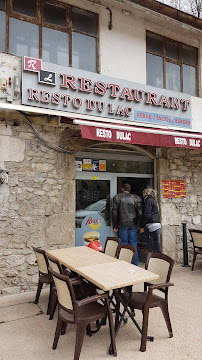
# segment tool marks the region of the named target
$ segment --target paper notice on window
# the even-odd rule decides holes
[[[75,171],[82,171],[82,161],[78,160],[76,160],[75,163]]]
[[[106,160],[99,160],[99,170],[102,171],[106,171]]]
[[[83,164],[92,164],[92,159],[83,159]]]
[[[82,164],[82,169],[84,170],[88,170],[93,171],[93,164]]]

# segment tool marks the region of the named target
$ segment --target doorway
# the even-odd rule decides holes
[[[81,163],[79,169],[75,171],[76,185],[76,210],[75,223],[76,227],[75,246],[85,245],[83,238],[85,234],[93,229],[97,230],[96,225],[91,224],[89,229],[89,221],[100,221],[99,229],[100,241],[103,247],[107,236],[116,236],[113,230],[111,217],[112,201],[114,196],[120,192],[125,183],[131,184],[131,192],[141,197],[143,189],[148,186],[153,187],[154,179],[154,160],[137,150],[133,151],[124,149],[118,149],[116,144],[114,149],[111,145],[109,149],[103,148],[102,149],[98,146],[94,146],[76,154],[76,161]],[[142,234],[138,234],[138,252],[140,261],[145,261],[148,250],[147,231]],[[105,170],[100,170],[98,162],[105,163]]]

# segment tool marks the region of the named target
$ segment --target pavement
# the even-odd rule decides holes
[[[196,260],[194,272],[190,267],[184,267],[175,264],[171,279],[175,286],[169,289],[169,309],[174,337],[169,339],[167,328],[162,314],[159,308],[150,309],[148,334],[154,336],[154,342],[147,341],[147,349],[145,353],[140,352],[140,335],[130,318],[127,323],[122,325],[116,340],[118,354],[116,359],[119,360],[189,360],[202,360],[202,260]],[[75,333],[75,325],[68,325],[66,334],[60,337],[57,349],[52,351],[52,345],[56,326],[57,316],[56,312],[53,320],[49,320],[49,318],[46,314],[49,290],[44,288],[41,294],[38,305],[34,304],[35,292],[28,292],[15,295],[0,297],[0,360],[59,360],[64,359],[69,360],[73,360],[74,355]],[[108,354],[109,340],[109,330],[108,325],[102,327],[100,331],[91,337],[85,336],[83,346],[81,352],[80,360],[102,360],[114,358]],[[142,315],[140,311],[136,311],[136,320],[141,324]],[[143,290],[143,284],[135,285],[135,290],[139,291]]]

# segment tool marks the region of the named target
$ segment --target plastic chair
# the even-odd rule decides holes
[[[121,243],[120,239],[116,237],[107,237],[104,248],[104,253],[107,255],[111,256],[115,258],[117,258],[119,250]]]
[[[133,264],[133,263],[137,249],[133,246],[129,244],[121,244],[118,251],[117,258],[120,260],[125,261],[129,263]],[[116,306],[116,305],[114,301],[114,297],[113,292],[112,294],[109,298],[110,303],[114,306],[113,307],[112,311],[115,312]],[[123,320],[126,324],[128,320],[128,319],[124,317]],[[121,289],[124,291],[126,291],[126,288]],[[120,313],[119,315],[121,315]]]
[[[36,257],[39,271],[39,278],[37,291],[35,300],[35,304],[37,304],[39,300],[40,294],[44,283],[49,284],[50,284],[50,288],[49,299],[48,303],[47,314],[51,313],[50,312],[51,297],[53,285],[53,282],[52,277],[48,269],[49,267],[48,258],[45,251],[41,249],[33,247],[34,252]]]
[[[119,250],[117,256],[118,259],[121,260],[125,261],[129,263],[133,264],[133,263],[137,249],[133,246],[129,244],[123,245],[125,244],[121,244],[119,248]]]
[[[148,323],[149,309],[155,307],[160,307],[164,316],[169,333],[169,337],[173,337],[173,334],[170,319],[168,308],[168,287],[175,285],[169,282],[174,263],[174,260],[168,256],[164,254],[156,253],[149,253],[146,261],[145,268],[146,269],[154,273],[159,275],[159,279],[154,281],[151,283],[144,283],[144,292],[132,292],[130,301],[129,302],[129,307],[132,309],[137,309],[141,310],[143,314],[142,333],[140,351],[144,352],[146,349]],[[164,297],[154,294],[152,290],[158,290],[164,293]],[[127,301],[129,294],[124,292],[121,297],[126,301]],[[154,339],[150,337],[150,340]]]
[[[80,356],[82,346],[85,332],[85,330],[90,323],[98,320],[108,316],[109,322],[110,334],[111,340],[114,356],[117,356],[116,346],[115,341],[115,337],[112,314],[109,305],[108,301],[107,294],[97,295],[92,296],[82,300],[76,300],[74,290],[70,280],[67,276],[62,275],[50,270],[55,284],[57,289],[59,305],[58,303],[58,319],[55,334],[53,345],[53,349],[55,350],[57,346],[59,338],[61,333],[64,334],[68,323],[75,324],[76,326],[76,339],[74,356],[74,360],[78,360]],[[104,304],[99,303],[98,300],[104,300]]]
[[[82,280],[77,276],[73,276],[74,274],[70,271],[62,266],[58,260],[49,256],[48,255],[49,269],[50,271],[50,269],[57,273],[67,276],[71,279],[71,283],[74,287],[74,290],[76,295],[76,299],[82,299],[85,297],[83,292],[82,285]],[[57,291],[55,285],[54,285],[52,289],[50,305],[50,309],[49,311],[50,315],[49,320],[52,320],[58,303],[58,298]]]
[[[192,266],[191,270],[193,271],[196,258],[197,255],[200,254],[202,255],[202,230],[190,229],[188,229],[190,233],[193,244],[194,253],[193,258]]]

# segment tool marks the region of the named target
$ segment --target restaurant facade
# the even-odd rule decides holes
[[[84,245],[86,231],[96,232],[103,247],[107,236],[113,236],[111,217],[112,200],[126,182],[130,183],[132,192],[141,196],[143,188],[150,186],[156,188],[161,218],[162,230],[161,238],[163,251],[179,263],[183,261],[182,223],[186,223],[187,228],[201,228],[202,201],[201,186],[202,153],[201,90],[201,64],[202,20],[151,0],[111,1],[43,1],[1,0],[0,5],[0,278],[0,294],[5,295],[34,289],[39,279],[32,246],[50,249]],[[139,260],[144,262],[149,248],[146,232],[138,237]],[[192,260],[192,245],[188,234],[188,259]]]

